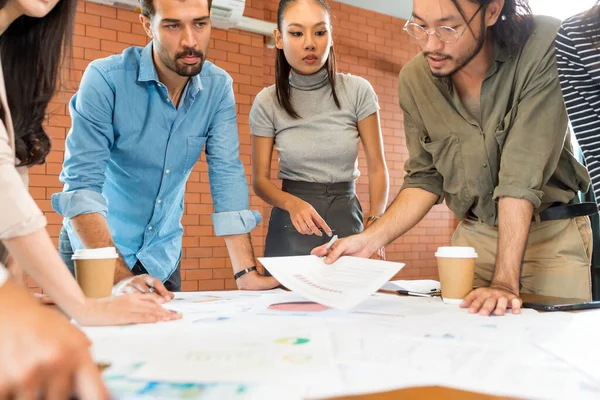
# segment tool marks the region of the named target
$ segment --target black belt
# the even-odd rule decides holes
[[[550,207],[539,213],[539,221],[545,221],[567,219],[584,216],[589,216],[598,213],[598,207],[596,203],[584,202],[585,203],[569,204],[563,204]],[[533,220],[535,221],[536,217],[534,216]]]
[[[286,179],[283,179],[282,186],[282,191],[296,195],[327,196],[341,196],[355,193],[355,181],[331,183],[329,184],[300,181],[294,181]]]

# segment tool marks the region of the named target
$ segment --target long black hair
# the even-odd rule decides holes
[[[497,23],[490,28],[495,42],[502,48],[506,49],[509,53],[514,55],[520,51],[528,39],[535,28],[532,12],[527,0],[506,0]],[[488,5],[493,1],[491,0],[468,0],[480,5],[482,9],[482,15],[484,15]],[[467,21],[466,17],[461,6],[458,4],[458,0],[452,0],[452,1],[463,17]]]
[[[582,23],[586,24],[586,33],[591,39],[594,45],[597,49],[600,48],[600,0],[598,0],[594,6],[586,12],[582,14]]]
[[[0,37],[0,56],[4,73],[7,96],[15,133],[15,151],[20,166],[30,166],[44,163],[51,146],[50,139],[45,132],[42,125],[45,119],[47,107],[56,90],[59,71],[63,60],[69,56],[77,0],[60,0],[52,10],[43,18],[23,16],[14,21]],[[5,7],[9,0],[0,0],[0,9]]]
[[[291,70],[291,66],[287,60],[282,49],[277,49],[275,70],[276,82],[276,93],[278,102],[292,118],[301,118],[295,110],[291,102],[291,91],[289,79]],[[341,108],[335,87],[336,77],[336,59],[333,45],[330,49],[329,56],[326,62],[325,68],[327,68],[328,75],[328,79],[332,89],[332,97],[337,107]],[[280,0],[277,13],[277,26],[279,31],[282,32],[282,26],[284,13],[288,6],[296,0]],[[325,9],[331,17],[331,10],[328,4],[323,0],[313,0]]]
[[[600,0],[598,0],[594,6],[589,10],[588,10],[587,14],[594,17],[597,21],[599,25],[600,23]]]

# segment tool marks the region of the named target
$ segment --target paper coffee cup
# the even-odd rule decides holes
[[[95,298],[101,298],[111,296],[118,253],[114,247],[109,247],[105,248],[76,250],[72,257],[75,265],[75,273],[76,279],[86,297]]]
[[[465,296],[472,291],[473,287],[475,262],[478,256],[473,247],[467,247],[452,246],[448,247],[440,247],[435,254],[438,262],[438,269],[440,281],[442,300],[447,304],[460,304]]]

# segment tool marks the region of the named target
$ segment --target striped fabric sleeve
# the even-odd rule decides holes
[[[564,21],[556,39],[556,53],[560,82],[565,104],[572,128],[583,153],[592,182],[592,187],[596,200],[600,205],[600,37],[583,15],[579,15]]]

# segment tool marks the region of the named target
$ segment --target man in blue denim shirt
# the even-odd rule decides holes
[[[205,146],[210,185],[215,211],[212,218],[216,234],[224,237],[235,271],[244,271],[255,264],[249,233],[260,221],[260,213],[249,210],[247,181],[239,155],[239,144],[232,80],[226,72],[205,60],[210,38],[210,0],[143,0],[141,21],[152,42],[144,48],[130,47],[121,54],[92,62],[85,72],[78,92],[70,102],[70,111],[73,124],[66,143],[65,161],[60,178],[65,189],[52,197],[53,208],[65,217],[59,245],[64,260],[72,270],[71,253],[77,249],[116,246],[121,255],[115,276],[116,292],[155,292],[167,301],[173,296],[169,291],[180,290],[180,265],[183,229],[181,221],[186,180]],[[273,278],[261,276],[254,270],[240,274],[237,287],[245,289],[267,289],[279,285]]]

